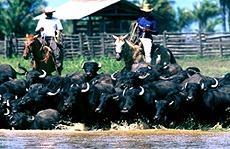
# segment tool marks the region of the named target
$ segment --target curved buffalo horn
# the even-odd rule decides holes
[[[10,107],[10,104],[8,99],[6,102],[7,107]]]
[[[79,85],[77,84],[72,84],[71,83],[70,88],[75,87],[73,86],[79,87]]]
[[[87,81],[86,85],[87,85],[86,89],[82,89],[81,92],[83,92],[83,93],[88,91],[90,87],[89,83]]]
[[[201,84],[201,89],[204,90],[205,86],[203,82]]]
[[[184,96],[187,95],[183,92],[179,92],[179,94]]]
[[[188,82],[186,82],[184,86],[184,89],[186,89],[188,84]]]
[[[162,77],[164,76],[159,76],[159,79],[164,80],[169,80],[171,78]]]
[[[98,68],[101,68],[102,66],[102,64],[100,63],[98,63]]]
[[[61,89],[59,88],[55,93],[49,92],[47,92],[47,95],[52,96],[53,96],[59,93]]]
[[[138,78],[140,79],[144,79],[150,75],[151,74],[147,73],[143,76],[139,76]]]
[[[3,114],[6,116],[10,114],[10,109],[9,111],[8,107],[6,113]]]
[[[192,96],[188,96],[187,99],[187,101],[191,100],[193,97]]]
[[[34,121],[35,119],[35,117],[33,116],[31,116],[26,119],[29,121]]]
[[[171,101],[169,104],[170,107],[174,102],[175,101]]]
[[[84,69],[85,61],[81,66],[82,69]]]
[[[212,88],[216,88],[217,87],[219,83],[217,79],[216,78],[212,78],[215,80],[215,84],[211,85]]]
[[[10,81],[15,80],[11,77],[9,77],[9,79]]]
[[[42,70],[43,74],[38,76],[40,77],[38,78],[45,78],[47,73],[46,72],[45,70]]]
[[[128,87],[124,87],[126,88],[124,89],[122,95],[125,96],[125,93]]]
[[[116,80],[116,77],[114,75],[118,72],[115,72],[112,74],[111,75],[112,80]]]
[[[117,96],[113,96],[112,99],[116,100],[120,99],[119,98],[118,94]]]
[[[148,65],[147,67],[150,71],[152,68],[152,67]]]
[[[191,75],[187,72],[186,72],[188,77],[191,77]]]
[[[170,66],[166,65],[162,68],[164,69],[168,69],[169,67]]]
[[[144,88],[141,86],[140,85],[141,91],[139,93],[140,96],[144,94]]]
[[[99,112],[100,110],[100,108],[96,108],[95,111],[95,112]]]

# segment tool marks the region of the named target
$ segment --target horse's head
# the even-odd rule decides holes
[[[128,34],[127,34],[123,36],[118,36],[112,35],[115,40],[115,44],[116,48],[115,46],[116,58],[118,60],[122,59],[121,58],[122,47],[125,43],[125,39],[127,38]]]
[[[24,51],[23,54],[24,59],[26,59],[26,61],[29,57],[29,55],[31,51],[31,46],[34,42],[36,38],[37,40],[38,36],[39,35],[30,35],[26,34],[25,45]]]

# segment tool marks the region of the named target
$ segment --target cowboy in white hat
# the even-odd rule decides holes
[[[45,15],[46,17],[39,20],[37,26],[35,30],[37,34],[40,34],[42,38],[45,43],[44,44],[50,47],[53,51],[53,52],[55,59],[57,68],[60,72],[63,68],[62,69],[63,59],[63,52],[61,40],[61,33],[63,29],[63,27],[59,19],[52,16],[55,11],[52,7],[47,7],[42,11]]]
[[[145,59],[146,63],[150,64],[151,62],[151,54],[152,42],[153,38],[152,35],[156,35],[158,34],[158,30],[156,26],[156,22],[153,18],[151,14],[151,13],[153,9],[150,4],[146,4],[146,2],[141,9],[144,13],[144,17],[139,17],[137,21],[139,30],[139,37],[144,49],[145,57]]]

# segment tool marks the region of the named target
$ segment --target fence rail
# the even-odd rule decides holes
[[[189,33],[182,33],[164,32],[162,35],[154,36],[154,42],[162,45],[170,49],[175,56],[175,57],[188,56],[221,56],[230,55],[230,33],[203,33],[199,32]],[[115,49],[114,40],[112,34],[102,33],[96,36],[89,36],[81,34],[65,35],[63,39],[65,55],[65,58],[70,59],[74,59],[81,56],[90,58],[94,57],[98,57],[106,55],[107,56],[114,56],[114,47]],[[11,55],[16,53],[18,56],[22,56],[24,47],[24,42],[25,38],[6,38],[6,36],[4,41],[0,41],[0,55],[3,55],[7,57],[11,57]]]

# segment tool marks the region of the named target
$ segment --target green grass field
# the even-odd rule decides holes
[[[194,66],[200,68],[202,74],[209,76],[216,77],[221,76],[225,74],[230,72],[230,58],[229,56],[227,57],[206,57],[202,58],[198,57],[188,57],[178,58],[176,59],[178,64],[182,66],[183,70],[184,69],[190,66]],[[91,59],[94,61],[99,62],[102,64],[102,68],[100,72],[108,73],[112,73],[123,68],[124,64],[123,61],[116,61],[115,58],[111,57],[103,57],[99,58]],[[63,75],[68,74],[74,72],[82,72],[81,65],[88,60],[84,58],[78,58],[80,59],[70,60],[65,60],[64,63]],[[2,57],[0,57],[1,59],[0,64],[1,64],[5,63],[10,64],[18,71],[17,64],[20,62],[22,66],[25,66],[28,70],[32,69],[30,67],[30,60],[25,60],[21,57],[17,58],[15,57],[10,59]]]

